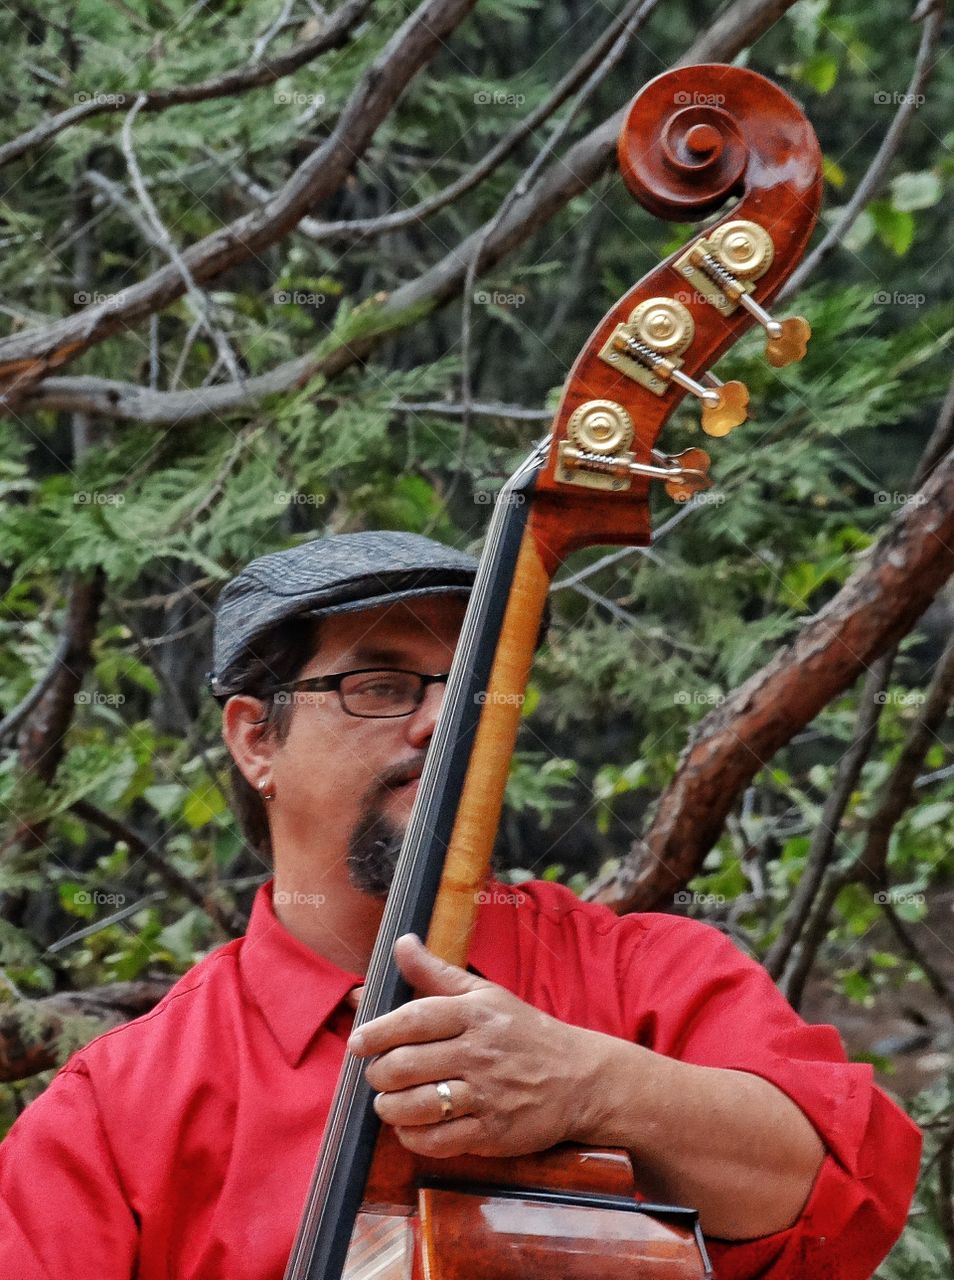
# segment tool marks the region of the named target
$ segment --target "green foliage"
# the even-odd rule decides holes
[[[435,404],[460,400],[460,304],[393,306],[394,290],[432,269],[492,216],[568,106],[485,180],[422,223],[362,242],[315,241],[296,232],[211,284],[207,303],[249,376],[375,341],[372,352],[342,375],[309,378],[294,392],[168,427],[81,420],[59,411],[21,413],[0,434],[0,706],[9,711],[42,679],[64,624],[68,585],[78,575],[101,575],[106,589],[90,663],[52,783],[22,776],[14,751],[0,759],[0,802],[16,822],[42,827],[42,842],[0,863],[0,895],[15,906],[0,923],[1,974],[23,998],[187,969],[223,936],[127,839],[132,834],[217,903],[242,911],[265,871],[242,845],[231,810],[217,712],[200,693],[209,658],[209,612],[222,585],[247,560],[326,531],[381,526],[419,530],[475,550],[481,543],[493,495],[541,429],[518,418],[476,416],[467,433]],[[838,591],[911,495],[912,477],[949,376],[952,308],[950,60],[941,59],[904,149],[854,226],[796,302],[814,329],[807,360],[780,372],[766,365],[757,331],[728,351],[717,372],[750,386],[752,422],[723,441],[704,441],[691,402],[667,424],[660,448],[711,447],[716,488],[685,512],[655,494],[653,552],[630,551],[553,598],[555,621],[525,705],[501,842],[515,876],[559,877],[579,889],[630,853],[698,722],[772,657]],[[530,0],[483,0],[430,69],[413,81],[337,193],[310,212],[316,220],[364,219],[417,204],[453,182],[536,107],[607,20],[607,10]],[[575,354],[612,301],[695,231],[637,210],[614,174],[582,194],[482,278],[472,306],[472,382],[476,399],[553,407]],[[346,45],[264,89],[137,117],[132,133],[138,160],[159,215],[182,248],[220,228],[250,204],[240,174],[274,191],[327,139],[357,80],[412,8],[405,2],[373,16]],[[117,295],[166,262],[135,221],[118,112],[80,121],[10,167],[0,225],[3,334],[69,316],[91,295]],[[9,137],[89,96],[200,81],[243,64],[282,8],[271,0],[203,6],[187,0],[83,0],[67,8],[44,1],[0,14],[7,63],[4,101]],[[739,60],[780,81],[802,101],[822,140],[827,190],[822,232],[837,223],[900,105],[918,33],[905,8],[801,0]],[[693,885],[689,911],[725,925],[758,956],[778,937],[854,724],[858,690],[849,690],[762,768]],[[931,897],[954,876],[954,794],[949,727],[944,726],[891,843],[888,866],[900,918],[925,938]],[[126,326],[71,365],[69,372],[173,390],[224,381],[216,346],[182,298],[157,318]],[[903,650],[883,707],[877,745],[850,800],[836,845],[841,866],[856,855],[913,723],[952,615],[944,599]],[[876,935],[881,912],[870,891],[853,884],[839,895],[818,968],[847,1001],[874,1012],[892,992],[926,988],[920,966]],[[699,6],[663,5],[574,121],[559,149],[618,109],[638,85],[684,53]],[[924,1180],[907,1230],[881,1280],[941,1275],[945,1260],[933,1171]],[[949,1084],[909,1103],[928,1125],[951,1122]],[[0,1131],[49,1078],[0,1089]],[[127,205],[81,185],[87,169],[117,185]],[[61,1058],[93,1028],[70,1020],[58,1045]],[[602,548],[577,553],[563,577],[603,560]],[[270,50],[288,48],[303,34],[298,26],[276,31]],[[121,824],[104,831],[84,804]]]

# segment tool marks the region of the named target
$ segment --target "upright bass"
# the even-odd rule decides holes
[[[815,134],[802,112],[776,85],[750,70],[712,64],[677,69],[651,80],[632,101],[618,143],[619,167],[630,192],[654,215],[683,222],[707,220],[685,245],[635,284],[598,323],[569,375],[551,430],[505,485],[495,510],[362,995],[356,1026],[387,1013],[412,996],[392,959],[394,940],[415,931],[440,958],[464,966],[482,887],[486,880],[529,670],[552,576],[570,552],[588,545],[650,544],[650,488],[658,482],[678,502],[709,486],[709,456],[699,447],[668,457],[656,447],[661,428],[686,394],[700,401],[702,431],[722,437],[746,419],[748,394],[741,382],[722,382],[708,369],[754,323],[765,330],[767,360],[777,367],[802,358],[811,332],[801,317],[777,320],[766,310],[803,253],[821,206],[821,158]],[[414,1157],[377,1118],[361,1061],[346,1055],[285,1280],[511,1280],[618,1280],[702,1280],[713,1275],[694,1209],[641,1201],[627,1153],[569,1146],[514,1160],[465,1157],[443,1160]]]

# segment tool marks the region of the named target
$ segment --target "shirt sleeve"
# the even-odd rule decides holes
[[[826,1147],[826,1155],[799,1219],[789,1229],[748,1242],[708,1241],[717,1280],[867,1280],[892,1247],[904,1225],[918,1174],[921,1131],[874,1083],[871,1065],[849,1063],[835,1028],[806,1024],[784,999],[762,966],[710,925],[666,917],[667,923],[651,931],[651,971],[658,990],[650,999],[640,981],[639,1012],[634,1011],[639,1041],[656,1051],[689,1063],[750,1072],[768,1081],[792,1099],[811,1122]]]
[[[27,1107],[0,1146],[0,1276],[26,1280],[129,1280],[135,1274],[138,1232],[135,1217],[125,1197],[83,1062],[75,1058],[57,1075],[44,1093]]]

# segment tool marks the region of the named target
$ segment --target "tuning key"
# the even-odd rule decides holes
[[[664,462],[673,469],[672,477],[664,482],[664,489],[668,496],[678,502],[686,502],[694,495],[711,487],[712,483],[708,473],[711,460],[707,452],[699,448],[694,447],[668,458],[653,451],[654,458]]]
[[[727,316],[740,305],[767,331],[766,358],[775,367],[782,367],[804,358],[811,332],[808,322],[800,315],[777,321],[752,296],[753,283],[767,271],[774,257],[774,245],[768,232],[758,224],[747,220],[733,220],[716,228],[708,235],[693,243],[675,264],[675,268],[686,278],[698,285],[710,303]]]
[[[703,374],[702,380],[706,387],[717,394],[719,402],[714,402],[711,408],[702,410],[701,423],[704,431],[710,436],[722,437],[746,420],[749,395],[747,387],[739,381],[724,382],[711,372]]]
[[[767,335],[765,352],[767,360],[773,367],[783,367],[803,359],[806,354],[808,341],[811,336],[810,324],[802,317],[796,316],[777,321],[744,291],[738,298],[739,304],[750,313],[765,330]]]
[[[677,365],[675,360],[662,355],[643,339],[636,337],[621,325],[606,345],[606,358],[610,361],[623,357],[629,360],[632,366],[639,364],[649,370],[662,387],[668,382],[677,385],[699,399],[702,405],[701,424],[707,435],[723,436],[746,420],[749,394],[744,384],[736,381],[707,387],[684,373]]]

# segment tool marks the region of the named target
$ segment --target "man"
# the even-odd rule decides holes
[[[223,734],[235,764],[235,806],[250,841],[273,861],[274,877],[257,895],[247,936],[212,953],[184,977],[152,1013],[101,1037],[76,1054],[15,1126],[0,1152],[0,1276],[5,1280],[279,1280],[290,1250],[394,864],[434,727],[475,567],[473,559],[416,535],[369,532],[320,540],[252,562],[223,592],[216,619],[213,688],[224,703]],[[468,971],[441,964],[410,936],[398,944],[398,963],[422,998],[354,1033],[350,1046],[367,1059],[378,1112],[411,1150],[433,1154],[516,1155],[567,1140],[629,1148],[642,1195],[699,1208],[719,1280],[864,1280],[885,1254],[902,1228],[917,1172],[920,1132],[872,1083],[870,1066],[847,1064],[834,1030],[802,1024],[757,965],[709,926],[660,914],[616,918],[555,884],[494,888],[481,910]]]

